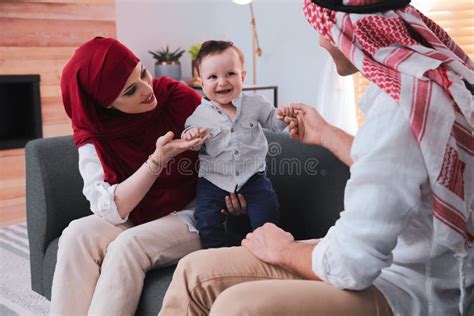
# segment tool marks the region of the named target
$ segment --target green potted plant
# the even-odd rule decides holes
[[[181,65],[179,61],[185,51],[180,48],[170,52],[169,46],[165,46],[167,47],[159,50],[149,52],[153,57],[156,60],[155,65],[155,77],[158,78],[163,76],[167,76],[173,78],[177,80],[181,80]]]
[[[192,68],[193,78],[197,78],[197,74],[195,68],[195,61],[202,45],[200,42],[199,44],[195,44],[190,47],[188,51],[189,55],[190,53],[192,64]]]
[[[190,85],[200,86],[200,83],[199,78],[195,64],[195,59],[196,61],[197,56],[202,45],[203,44],[199,43],[191,46],[187,52],[189,53],[191,57],[192,67],[192,79]]]

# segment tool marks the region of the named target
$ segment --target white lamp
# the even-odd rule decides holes
[[[253,10],[252,1],[253,0],[233,0],[233,2],[240,5],[244,5],[249,4],[249,6],[251,14],[251,18],[252,36],[252,50],[253,72],[253,85],[256,85],[257,80],[256,69],[256,57],[262,55],[262,51],[259,45],[257,32],[256,27],[256,22]]]

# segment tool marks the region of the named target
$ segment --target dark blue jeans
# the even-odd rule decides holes
[[[206,248],[226,247],[239,245],[246,234],[267,222],[278,224],[279,216],[278,211],[279,207],[276,194],[269,179],[262,173],[257,173],[250,178],[239,191],[244,197],[247,203],[247,214],[242,216],[235,216],[222,214],[221,209],[226,209],[225,198],[230,193],[216,186],[204,178],[198,178],[197,197],[197,204],[194,217],[195,216],[201,240],[202,246]]]

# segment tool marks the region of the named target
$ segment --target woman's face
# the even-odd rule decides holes
[[[319,38],[319,42],[320,46],[327,50],[334,62],[336,66],[337,73],[342,76],[346,76],[354,74],[359,71],[341,51],[336,47],[331,44],[328,39],[321,35]]]
[[[151,75],[143,66],[140,62],[139,62],[132,72],[119,95],[108,108],[113,108],[126,113],[141,113],[153,110],[157,105],[157,101],[153,92],[152,79]]]

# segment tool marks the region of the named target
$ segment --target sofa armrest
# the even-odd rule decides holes
[[[43,281],[43,263],[46,250],[51,241],[60,236],[64,228],[73,220],[91,214],[89,204],[82,193],[83,182],[78,169],[78,153],[71,136],[32,140],[26,145],[25,152],[26,174],[26,203],[28,235],[29,241],[32,289],[44,296]]]

